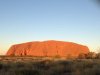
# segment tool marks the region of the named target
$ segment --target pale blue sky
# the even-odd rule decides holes
[[[0,50],[1,54],[4,54],[9,48],[12,44],[20,43],[25,42],[34,41],[39,40],[37,41],[44,40],[56,40],[69,41],[79,43],[85,45],[86,45],[92,50],[90,51],[95,51],[99,46],[100,48],[100,9],[98,5],[92,0],[0,0]]]

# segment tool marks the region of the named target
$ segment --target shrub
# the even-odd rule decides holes
[[[95,59],[96,57],[96,53],[94,52],[88,52],[90,53],[86,54],[86,58],[89,59]]]
[[[78,59],[86,59],[86,54],[82,53],[80,55],[79,53]]]
[[[25,62],[1,62],[0,65],[0,75],[100,75],[100,60],[98,59],[83,59],[85,60],[81,59],[77,59],[75,60],[65,60],[61,61],[63,60],[55,61],[47,61],[49,62],[45,61],[39,61],[31,62],[33,61]]]

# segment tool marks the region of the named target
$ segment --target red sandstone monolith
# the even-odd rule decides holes
[[[48,41],[38,42],[39,41],[35,42],[30,42],[26,43],[18,44],[11,46],[11,47],[8,51],[6,55],[11,56],[46,56],[44,57],[48,56],[52,56],[50,57],[56,56],[65,57],[70,56],[77,57],[80,53],[84,53],[85,54],[89,52],[89,50],[87,46],[85,46],[78,44],[70,42],[57,41],[51,40],[52,41]]]

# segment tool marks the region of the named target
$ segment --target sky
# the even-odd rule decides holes
[[[66,41],[73,42],[80,44],[85,45],[89,47],[90,51],[97,51],[100,47],[100,8],[96,2],[92,0],[0,0],[0,54],[5,54],[7,51],[11,46],[11,45],[26,42],[35,41],[54,40]]]

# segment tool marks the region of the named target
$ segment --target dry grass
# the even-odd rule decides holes
[[[14,62],[10,61],[0,61],[0,75],[100,75],[100,60],[98,59],[76,59],[74,60],[56,60],[58,61],[50,60],[43,60],[39,61],[35,60],[26,60],[28,61],[23,60],[15,62],[13,61]]]

